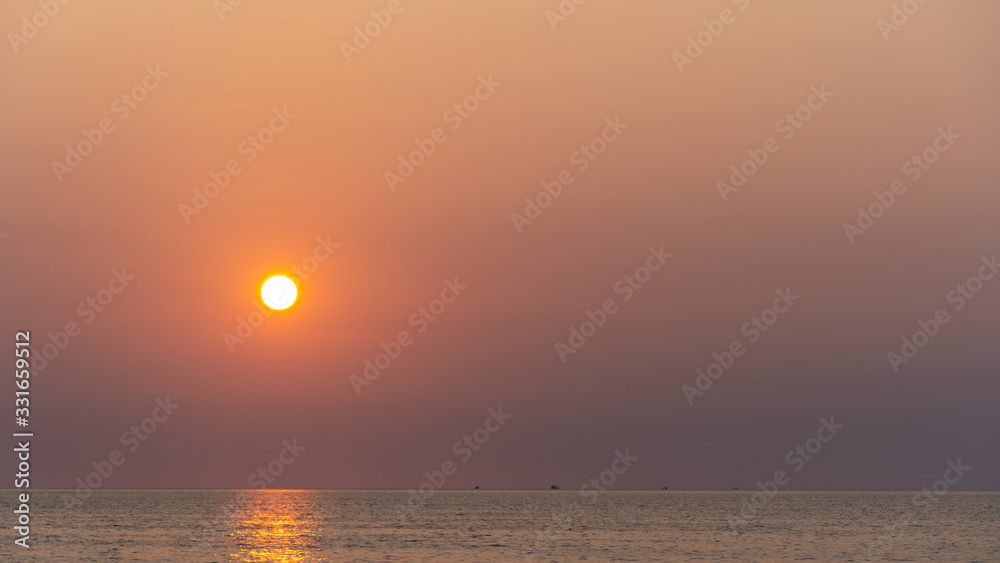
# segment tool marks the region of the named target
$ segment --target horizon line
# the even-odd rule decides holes
[[[846,493],[888,493],[905,492],[920,493],[931,489],[798,489],[768,491],[759,488],[739,489],[657,489],[606,489],[598,493],[633,492],[684,492],[689,493],[712,492],[744,493],[748,492],[803,493],[841,492]],[[155,487],[109,488],[87,488],[92,491],[252,491],[269,492],[292,491],[391,491],[408,492],[413,488],[262,488],[177,487]],[[554,489],[546,488],[534,489],[510,488],[435,488],[433,492],[542,492],[568,492],[579,491],[579,489]],[[0,488],[3,491],[25,492],[38,491],[76,491],[78,488]],[[1000,493],[1000,490],[980,489],[982,490],[948,490],[946,494],[959,493]]]

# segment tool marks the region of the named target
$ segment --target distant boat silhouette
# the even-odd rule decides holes
[[[475,490],[479,490],[480,488],[479,486],[475,486],[474,488]]]
[[[557,490],[560,488],[556,485],[553,485],[549,488],[552,490]]]

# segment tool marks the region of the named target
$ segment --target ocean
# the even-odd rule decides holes
[[[755,562],[816,561],[885,561],[1000,562],[1000,493],[828,492],[780,492],[770,496],[757,492],[608,491],[584,496],[578,491],[437,491],[424,498],[403,491],[229,490],[98,490],[73,509],[65,508],[67,491],[36,491],[32,491],[30,549],[14,547],[11,531],[0,552],[2,561],[306,562],[311,561],[743,561]]]

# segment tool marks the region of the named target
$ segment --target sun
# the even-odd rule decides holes
[[[268,278],[262,285],[260,291],[261,297],[265,305],[273,310],[285,310],[292,306],[296,301],[298,294],[298,289],[294,281],[289,277],[282,275],[276,275]]]

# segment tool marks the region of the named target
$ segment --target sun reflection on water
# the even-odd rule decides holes
[[[228,532],[232,542],[232,549],[228,556],[235,561],[292,563],[306,561],[322,561],[315,553],[321,531],[321,524],[315,515],[320,513],[314,505],[315,497],[303,491],[257,491],[250,494],[248,502],[234,513]]]

